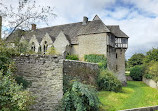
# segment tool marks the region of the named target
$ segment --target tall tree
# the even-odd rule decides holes
[[[2,26],[6,28],[3,28],[3,34],[7,35],[6,36],[10,35],[17,29],[21,29],[23,30],[30,29],[30,24],[33,23],[38,23],[43,22],[47,24],[48,26],[48,17],[53,16],[52,18],[56,16],[56,14],[54,14],[54,11],[52,7],[48,6],[43,6],[37,5],[36,1],[32,0],[19,0],[19,3],[18,1],[17,6],[13,6],[12,4],[8,5],[4,4],[4,0],[1,0],[0,3],[0,15],[4,18],[6,19],[5,27],[4,25]]]
[[[134,54],[128,61],[128,63],[129,67],[133,67],[134,66],[143,64],[143,63],[145,56],[141,53],[136,53],[138,54]]]

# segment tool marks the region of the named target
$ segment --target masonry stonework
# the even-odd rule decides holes
[[[64,76],[76,78],[80,80],[85,83],[95,86],[97,86],[97,78],[99,73],[99,69],[98,64],[94,63],[85,62],[70,60],[64,60],[63,65],[64,63],[64,68],[63,73],[64,71]]]
[[[104,54],[106,57],[107,47],[107,37],[106,39],[107,34],[106,33],[102,33],[100,34],[96,34],[82,35],[78,37],[79,45],[78,52],[79,50],[79,56],[80,60],[84,60],[84,55],[93,54]]]
[[[31,111],[54,111],[56,106],[61,99],[63,95],[63,58],[60,56],[47,56],[33,55],[30,55],[26,56],[14,57],[15,62],[17,69],[17,75],[22,76],[26,79],[31,82],[31,86],[27,89],[30,91],[31,91],[36,98],[36,104],[31,107]]]

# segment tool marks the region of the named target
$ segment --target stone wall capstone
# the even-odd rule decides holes
[[[36,95],[36,103],[32,106],[30,110],[33,111],[54,111],[56,106],[63,96],[63,60],[62,56],[51,56],[33,55],[25,55],[21,56],[18,56],[13,58],[15,62],[17,69],[17,75],[22,76],[26,79],[31,82],[31,86],[27,89],[32,92],[35,97]]]
[[[83,82],[87,84],[94,85],[92,86],[97,86],[96,82],[99,73],[99,69],[98,64],[94,63],[85,62],[72,60],[64,60],[63,63],[64,67],[63,74],[64,72],[64,77],[68,77],[72,78],[71,77],[74,79],[75,78],[76,80],[76,78],[81,80],[81,82]]]

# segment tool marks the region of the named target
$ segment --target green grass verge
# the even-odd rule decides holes
[[[122,92],[117,93],[108,91],[103,91],[99,92],[98,96],[102,104],[103,104],[102,109],[106,110],[107,111],[114,111],[126,109],[136,108],[140,107],[144,107],[158,105],[158,90],[153,88],[148,87],[147,85],[142,82],[133,81],[129,81],[127,87],[123,87]]]

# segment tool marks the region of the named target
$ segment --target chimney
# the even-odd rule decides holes
[[[85,15],[83,18],[82,26],[83,25],[87,25],[88,19]]]
[[[2,16],[0,16],[0,40],[2,37]]]
[[[31,24],[32,26],[32,30],[36,30],[36,24]]]

